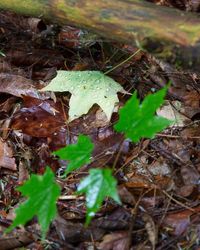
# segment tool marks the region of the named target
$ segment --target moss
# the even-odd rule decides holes
[[[2,7],[5,9],[10,10],[14,10],[19,13],[24,14],[30,14],[34,16],[46,15],[44,14],[49,12],[48,11],[47,5],[48,1],[36,0],[34,0],[34,4],[33,5],[33,0],[17,0],[13,1],[7,0],[1,0],[0,3],[0,8]]]
[[[193,25],[189,25],[185,24],[179,25],[179,29],[184,32],[186,32],[191,43],[191,45],[193,45],[198,41],[200,40],[200,25],[198,24],[193,23],[195,24]]]

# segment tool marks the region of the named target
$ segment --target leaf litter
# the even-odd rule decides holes
[[[109,249],[135,249],[141,247],[160,249],[167,249],[168,245],[178,249],[183,248],[194,248],[198,245],[199,229],[199,177],[200,167],[199,158],[200,154],[199,147],[200,138],[199,131],[199,92],[200,76],[195,72],[183,72],[143,52],[123,64],[137,49],[128,45],[109,42],[95,36],[89,32],[71,27],[62,27],[46,24],[40,19],[35,20],[6,12],[0,12],[0,32],[1,49],[5,55],[0,58],[0,121],[1,125],[0,156],[0,232],[0,245],[2,249],[8,249],[5,241],[9,242],[10,250],[20,246],[29,249],[41,249],[45,247],[51,249],[86,249],[90,248]],[[62,190],[62,198],[57,201],[58,216],[51,226],[45,243],[38,240],[39,228],[35,218],[24,228],[23,234],[28,236],[22,239],[21,229],[15,229],[14,234],[3,235],[4,230],[11,225],[9,213],[24,202],[15,188],[33,174],[44,174],[48,165],[57,175],[56,180]],[[167,97],[167,102],[173,108],[164,110],[164,117],[177,117],[177,123],[158,135],[154,139],[142,140],[136,144],[116,133],[113,129],[118,119],[117,111],[113,113],[114,102],[122,107],[131,96],[119,92],[122,88],[128,93],[132,93],[136,90],[141,101],[150,93],[154,93],[170,81],[171,85]],[[56,77],[56,71],[79,73],[80,70],[92,72],[105,72],[113,68],[108,75],[111,80],[119,83],[116,88],[112,111],[102,112],[100,103],[92,100],[86,111],[78,114],[76,109],[70,115],[73,121],[69,122],[70,101],[75,93],[66,88],[54,97],[40,90]],[[108,167],[113,168],[112,175],[117,178],[119,194],[122,203],[121,207],[111,199],[106,199],[88,227],[84,227],[85,217],[87,213],[83,196],[74,196],[78,186],[83,190],[82,178],[87,176],[90,169],[95,167],[99,173]],[[51,152],[77,143],[79,133],[88,136],[94,144],[94,151],[90,162],[86,161],[84,166],[68,175],[67,179],[60,178],[66,169],[66,160],[54,156]],[[179,1],[155,1],[187,9],[189,5],[180,7]],[[87,98],[83,97],[77,101],[81,109]],[[80,79],[76,79],[77,85],[80,84]],[[176,106],[175,101],[179,103],[179,107]]]

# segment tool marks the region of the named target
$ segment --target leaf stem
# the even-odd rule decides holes
[[[120,63],[115,66],[104,73],[105,75],[111,72],[122,65],[128,61],[136,55],[142,50],[140,49],[139,49],[131,55],[126,59]]]

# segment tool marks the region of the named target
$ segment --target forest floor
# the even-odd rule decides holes
[[[132,57],[137,48],[95,37],[86,31],[67,26],[63,27],[47,24],[39,19],[20,16],[7,12],[0,12],[0,174],[0,250],[15,249],[98,249],[106,250],[147,249],[200,249],[200,203],[199,199],[200,167],[200,77],[196,72],[181,71],[177,62],[175,67],[141,51]],[[128,140],[122,142],[123,136],[114,132],[113,127],[118,118],[117,112],[112,115],[111,122],[107,121],[102,111],[97,105],[92,107],[89,113],[67,124],[69,93],[49,94],[39,95],[38,90],[47,85],[51,79],[55,77],[57,69],[68,70],[96,70],[104,72],[110,70],[109,76],[121,84],[126,91],[133,93],[136,89],[141,100],[149,93],[153,93],[171,81],[165,104],[157,113],[176,121],[173,126],[160,133],[153,139],[144,139],[135,145]],[[39,227],[35,218],[25,227],[20,227],[5,235],[4,231],[11,223],[15,216],[13,211],[23,200],[16,188],[29,178],[31,173],[43,174],[47,165],[55,172],[57,181],[62,188],[62,194],[57,203],[59,214],[51,226],[45,242],[41,242]],[[91,167],[105,167],[112,167],[114,176],[118,179],[118,191],[123,205],[119,205],[110,199],[106,200],[88,228],[84,227],[86,210],[84,197],[74,196],[78,183]],[[51,152],[75,142],[79,134],[89,135],[95,146],[91,163],[74,172],[64,179],[60,178],[67,163],[52,156]],[[119,94],[120,106],[131,96]],[[56,114],[51,110],[59,110]]]

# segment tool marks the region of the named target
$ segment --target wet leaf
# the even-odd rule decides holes
[[[33,81],[22,76],[8,73],[0,73],[0,79],[1,83],[0,88],[0,92],[5,93],[7,93],[18,97],[22,97],[22,95],[26,96],[30,96],[38,98],[45,95],[41,94],[34,85],[34,81]]]
[[[94,146],[89,137],[88,137],[84,135],[80,135],[78,138],[77,144],[72,144],[53,153],[58,156],[63,160],[70,160],[70,162],[65,172],[65,175],[69,174],[70,172],[75,170],[79,168],[85,164],[90,162],[91,155],[93,150]]]
[[[87,226],[89,224],[92,218],[95,214],[100,208],[103,202],[106,197],[110,197],[114,199],[117,203],[121,204],[117,191],[117,186],[116,188],[117,183],[115,178],[112,175],[112,171],[109,169],[90,169],[89,174],[86,178],[82,180],[78,187],[77,193],[79,194],[84,193],[86,194],[86,205],[87,209],[86,224]]]
[[[88,112],[91,107],[95,104],[99,105],[105,113],[109,121],[110,119],[115,105],[118,101],[117,92],[123,92],[123,88],[119,84],[109,77],[98,71],[58,71],[56,77],[51,81],[49,85],[42,89],[42,91],[51,91],[64,92],[69,91],[72,95],[69,104],[70,107],[69,112],[69,120],[71,121],[75,119]]]
[[[25,106],[14,115],[12,122],[12,129],[19,130],[26,134],[36,137],[47,137],[51,136],[54,132],[59,132],[62,127],[65,126],[65,118],[63,112],[62,106],[60,102],[55,103],[50,100],[46,100],[46,101],[31,97],[23,97]]]
[[[39,223],[41,227],[42,235],[43,239],[45,237],[49,226],[51,221],[55,218],[56,214],[56,201],[60,194],[60,190],[59,186],[55,182],[55,178],[53,173],[50,168],[47,168],[45,174],[42,176],[36,175],[32,175],[30,179],[24,183],[25,184],[17,189],[25,196],[29,198],[16,209],[16,217],[13,222],[11,226],[5,232],[9,232],[13,229],[19,225],[23,225],[37,215]]]
[[[119,120],[114,127],[116,131],[125,133],[126,137],[130,139],[134,142],[138,142],[142,138],[153,138],[157,132],[162,130],[172,123],[168,120],[162,117],[156,116],[155,113],[157,109],[164,101],[164,97],[166,93],[167,89],[166,87],[154,94],[151,94],[146,97],[141,104],[137,98],[137,92],[134,92],[133,96],[129,99],[122,109],[119,112],[120,116]]]

